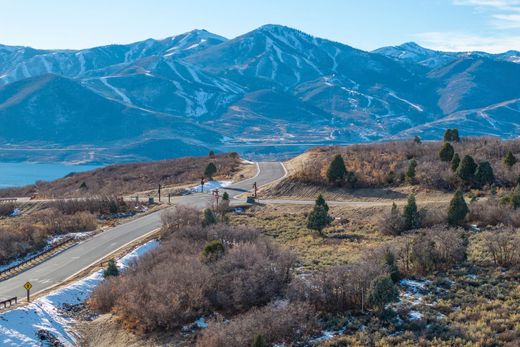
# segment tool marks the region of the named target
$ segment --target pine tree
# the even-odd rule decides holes
[[[393,282],[396,283],[401,279],[401,275],[395,261],[395,256],[391,251],[387,251],[385,255],[385,262],[387,266],[388,272]]]
[[[398,289],[392,280],[389,276],[381,276],[373,280],[368,291],[367,301],[372,307],[376,308],[377,311],[382,312],[387,304],[389,303],[398,301],[399,297],[399,293]]]
[[[331,223],[332,219],[328,214],[323,205],[315,205],[313,209],[309,215],[307,221],[307,226],[309,229],[318,231],[318,234],[322,235],[322,232],[325,227]]]
[[[460,142],[460,138],[459,134],[458,129],[446,129],[445,133],[444,134],[444,141],[447,142]]]
[[[206,177],[210,180],[212,180],[213,176],[216,174],[217,170],[217,168],[214,163],[210,162],[206,167],[205,171],[204,172],[204,176]]]
[[[476,170],[475,175],[475,180],[478,185],[478,186],[482,187],[486,185],[490,185],[494,183],[495,179],[494,175],[493,170],[489,162],[485,161],[481,162],[480,162]]]
[[[214,158],[215,156],[215,154],[213,150],[211,150],[208,155],[210,158]]]
[[[458,153],[455,153],[452,159],[451,164],[451,170],[454,172],[456,172],[457,169],[460,164],[460,155],[459,157]]]
[[[414,180],[416,175],[416,171],[417,163],[415,159],[412,159],[409,163],[406,173],[406,177],[409,181],[413,183]]]
[[[266,347],[268,346],[265,340],[265,338],[261,335],[257,335],[254,340],[252,346],[253,347]]]
[[[512,208],[515,209],[519,208],[520,206],[520,184],[517,184],[516,186],[511,193],[509,197],[509,202]]]
[[[454,153],[454,149],[452,145],[448,142],[445,142],[440,151],[439,152],[439,156],[441,160],[442,161],[447,162],[451,162],[452,158],[453,160]]]
[[[422,142],[420,137],[419,136],[415,136],[414,141],[414,143],[419,144],[423,143]]]
[[[108,262],[107,268],[105,269],[103,273],[103,277],[106,278],[111,276],[115,276],[114,277],[119,275],[119,270],[115,261],[116,260],[110,259]]]
[[[345,179],[347,175],[347,172],[344,161],[341,155],[337,154],[333,159],[328,168],[326,175],[329,182],[332,183],[341,184]]]
[[[448,223],[453,226],[458,226],[463,224],[468,213],[469,213],[469,209],[464,199],[463,192],[459,188],[455,193],[449,205],[448,214]]]
[[[404,224],[405,230],[409,230],[419,228],[421,224],[421,220],[420,215],[417,208],[415,196],[411,194],[408,199],[407,204],[404,209],[403,212]]]
[[[226,192],[224,192],[222,196],[222,200],[225,201],[229,201],[230,199],[229,194]]]
[[[462,160],[457,169],[456,173],[461,179],[465,181],[469,181],[473,179],[477,165],[472,157],[468,155],[465,155]]]
[[[503,160],[506,165],[511,169],[517,162],[518,161],[516,157],[515,157],[511,151],[508,151],[506,155]]]
[[[329,207],[328,205],[321,194],[320,193],[315,201],[315,206],[323,206],[324,208],[327,212],[329,211]]]
[[[203,226],[207,226],[212,225],[217,223],[217,220],[215,215],[211,209],[207,208],[204,210],[203,221]]]

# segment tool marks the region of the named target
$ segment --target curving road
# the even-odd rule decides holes
[[[84,241],[38,265],[10,279],[0,282],[0,300],[16,296],[20,298],[24,297],[26,293],[23,287],[25,282],[30,281],[33,286],[32,294],[51,288],[88,267],[99,262],[100,260],[135,240],[145,236],[160,227],[160,215],[163,211],[158,211],[118,226],[99,234],[88,240]],[[256,177],[236,183],[224,188],[232,198],[247,191],[251,190],[253,183],[256,182],[258,187],[275,181],[285,176],[286,172],[282,164],[278,162],[259,162]],[[171,199],[174,205],[185,205],[203,209],[212,203],[212,197],[210,193],[199,193]]]

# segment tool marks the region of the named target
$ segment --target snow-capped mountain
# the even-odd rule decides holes
[[[267,25],[230,40],[201,29],[160,40],[150,39],[126,45],[112,45],[81,50],[38,50],[27,47],[0,46],[0,119],[4,123],[0,133],[0,142],[11,149],[39,147],[60,149],[61,159],[115,161],[165,157],[203,153],[210,149],[257,150],[264,147],[264,152],[284,150],[289,146],[342,143],[407,137],[417,134],[426,138],[438,138],[446,127],[458,126],[464,135],[481,134],[514,137],[520,135],[515,122],[520,112],[520,53],[513,50],[499,55],[480,52],[441,52],[427,49],[413,43],[366,52],[340,43],[315,37],[285,26]],[[32,158],[33,154],[25,153],[21,157]],[[8,155],[0,150],[0,157]]]

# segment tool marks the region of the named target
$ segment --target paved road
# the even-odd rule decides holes
[[[36,293],[58,284],[85,268],[93,264],[123,246],[147,234],[160,227],[160,215],[162,211],[158,211],[113,228],[97,235],[14,277],[5,281],[0,282],[0,300],[14,296],[25,297],[25,291],[23,284],[29,280],[33,285],[32,293]],[[275,162],[258,163],[257,176],[231,185],[225,189],[232,198],[251,189],[254,182],[257,182],[258,187],[282,178],[286,173],[285,169],[281,163]],[[173,199],[172,203],[202,208],[209,206],[212,200],[211,193],[198,193]]]

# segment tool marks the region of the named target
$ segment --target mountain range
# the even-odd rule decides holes
[[[80,50],[41,50],[28,47],[0,46],[0,160],[23,160],[89,162],[120,162],[205,154],[210,150],[234,150],[256,155],[299,151],[306,146],[350,143],[407,138],[417,135],[424,139],[438,139],[445,128],[458,127],[462,135],[489,135],[510,138],[520,135],[520,52],[512,51],[501,54],[478,52],[444,52],[427,49],[412,42],[368,52],[340,43],[315,37],[285,26],[266,25],[233,39],[228,39],[204,30],[196,30],[161,40],[152,39],[125,45],[111,45]]]

